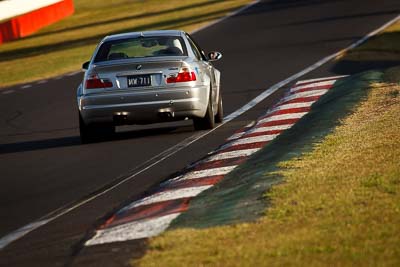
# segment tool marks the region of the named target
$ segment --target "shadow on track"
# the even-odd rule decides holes
[[[0,155],[3,154],[32,151],[56,148],[78,146],[82,145],[79,136],[67,136],[69,137],[64,137],[48,139],[30,141],[18,142],[14,143],[0,144]],[[112,137],[104,139],[100,139],[96,142],[88,145],[94,145],[102,142],[123,140],[139,138],[144,137],[154,136],[166,134],[175,131],[178,127],[165,127],[163,128],[157,128],[137,130],[120,132],[116,133]],[[192,131],[192,129],[187,129],[186,131]],[[181,129],[186,127],[184,126],[179,128]]]

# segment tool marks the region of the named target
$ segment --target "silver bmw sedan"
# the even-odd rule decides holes
[[[115,126],[131,124],[146,124],[179,120],[188,118],[193,120],[195,130],[210,129],[223,120],[223,110],[220,86],[220,72],[210,62],[218,60],[223,56],[220,52],[211,52],[206,55],[189,34],[182,31],[150,31],[119,34],[105,37],[98,45],[90,61],[84,63],[82,67],[85,71],[84,78],[77,91],[77,98],[79,113],[80,136],[83,143],[92,141],[97,137],[111,134],[115,132]]]

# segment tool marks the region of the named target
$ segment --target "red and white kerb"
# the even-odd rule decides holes
[[[193,165],[187,172],[160,185],[159,190],[131,203],[120,210],[98,229],[93,237],[85,243],[87,246],[107,243],[145,238],[155,236],[165,231],[174,219],[187,210],[191,199],[220,181],[238,166],[284,131],[288,129],[309,112],[313,103],[329,90],[337,80],[344,76],[339,76],[301,81],[297,82],[283,99],[271,109],[267,111],[265,115],[260,117],[256,122],[246,126],[227,139],[227,142],[205,159]]]

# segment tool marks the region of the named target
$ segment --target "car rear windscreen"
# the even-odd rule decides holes
[[[187,51],[183,40],[181,37],[173,36],[162,36],[156,37],[143,37],[122,39],[104,42],[99,49],[94,61],[95,62],[133,58],[153,57],[168,56],[187,56]]]

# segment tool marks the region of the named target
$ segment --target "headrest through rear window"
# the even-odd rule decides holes
[[[108,56],[108,60],[113,60],[127,58],[129,57],[124,53],[120,52],[122,53],[112,53]]]

